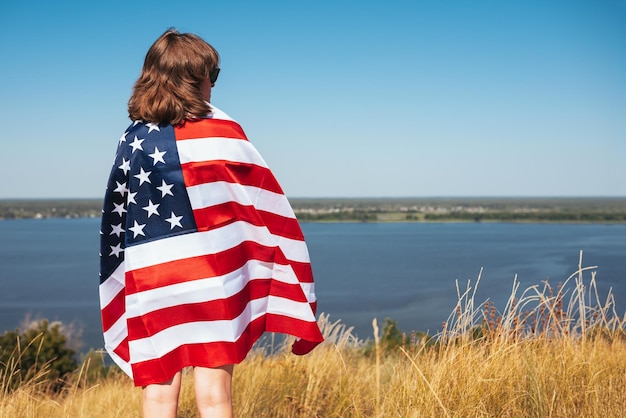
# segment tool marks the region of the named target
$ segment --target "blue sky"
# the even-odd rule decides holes
[[[0,6],[1,39],[0,110],[3,120],[0,198],[43,197],[102,197],[118,139],[129,123],[125,106],[149,45],[170,26],[202,36],[220,51],[222,72],[212,95],[213,103],[239,121],[279,179],[289,197],[492,196],[626,196],[626,0],[467,1],[241,1],[117,2],[42,2],[4,0]]]

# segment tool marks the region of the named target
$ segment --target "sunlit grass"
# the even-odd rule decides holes
[[[237,417],[602,417],[620,417],[626,409],[626,344],[624,318],[615,313],[612,295],[598,296],[594,267],[582,268],[582,260],[578,271],[555,286],[543,283],[521,291],[515,279],[508,303],[500,311],[491,303],[475,301],[477,283],[459,286],[458,303],[439,334],[428,339],[416,334],[408,335],[394,346],[374,322],[374,340],[366,343],[354,338],[349,327],[322,314],[319,320],[327,341],[307,356],[297,357],[289,353],[289,340],[271,355],[260,349],[252,352],[242,364],[234,368],[234,406]],[[8,367],[0,378],[0,417],[140,417],[141,393],[120,371],[94,377],[88,371],[93,365],[83,364],[60,393],[51,392],[41,377],[21,382],[15,391],[5,388],[15,371]],[[187,372],[184,377],[179,417],[196,417],[191,376]]]

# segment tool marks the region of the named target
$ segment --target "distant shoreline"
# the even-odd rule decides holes
[[[301,222],[503,222],[526,223],[594,223],[617,224],[626,223],[626,197],[509,197],[505,198],[483,197],[469,197],[463,198],[445,197],[440,198],[294,198],[290,200],[297,217]],[[102,199],[0,199],[0,220],[17,219],[88,218],[100,218]]]

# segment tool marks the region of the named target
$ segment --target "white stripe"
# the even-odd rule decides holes
[[[128,335],[127,324],[127,318],[126,314],[123,314],[107,331],[103,333],[105,344],[105,348],[111,351],[117,347]]]
[[[301,282],[300,285],[309,303],[312,303],[317,301],[315,294],[315,288],[314,283],[307,283]]]
[[[312,303],[316,301],[316,297],[314,293],[314,284],[306,282],[300,282],[295,274],[291,265],[287,265],[275,264],[274,269],[276,277],[288,277],[293,280],[286,282],[292,284],[298,283],[300,286],[308,302]]]
[[[192,209],[197,209],[206,208],[229,202],[235,202],[245,206],[249,206],[253,205],[257,209],[276,214],[285,217],[295,219],[295,215],[286,197],[282,194],[269,191],[258,187],[242,185],[238,183],[234,183],[219,181],[187,187],[187,191]]]
[[[195,162],[215,160],[223,160],[251,164],[267,168],[267,164],[252,144],[247,140],[217,137],[188,139],[176,141],[180,162],[182,164],[191,162]]]
[[[124,315],[108,330],[103,334],[105,345],[105,349],[114,362],[129,376],[133,378],[132,371],[130,364],[117,355],[114,351],[123,341],[128,336],[128,332],[126,324],[126,315]]]
[[[153,311],[176,305],[199,303],[229,298],[240,292],[250,281],[260,279],[272,279],[288,284],[299,285],[290,266],[280,266],[280,268],[273,268],[276,264],[255,260],[250,260],[243,267],[224,275],[180,283],[144,291],[127,296],[126,301],[128,318],[139,317]]]
[[[295,302],[286,299],[271,297],[250,301],[243,313],[234,320],[194,322],[182,324],[168,328],[150,337],[129,342],[131,362],[137,363],[154,359],[161,357],[182,345],[191,344],[217,342],[236,342],[241,336],[249,323],[267,313],[274,313],[309,322],[316,322],[308,304]]]
[[[287,259],[291,261],[310,263],[310,261],[307,247],[305,242],[300,240],[296,240],[280,236],[273,235],[278,241],[278,245]]]
[[[219,228],[207,231],[185,234],[144,243],[126,248],[126,269],[130,271],[176,260],[222,252],[238,245],[245,241],[253,241],[268,247],[275,247],[279,245],[288,260],[309,263],[308,251],[304,241],[290,239],[273,235],[264,227],[255,226],[243,221],[237,221]]]
[[[106,347],[107,352],[112,359],[120,368],[125,373],[132,379],[133,377],[132,369],[131,365],[116,354],[113,350]]]
[[[218,119],[232,121],[236,123],[230,116],[212,104],[209,103],[212,110],[207,117],[208,118]]]
[[[130,377],[133,377],[131,366],[114,352],[114,351],[128,335],[126,324],[126,313],[122,312],[121,316],[106,332],[102,332],[105,345],[105,349],[114,362]],[[109,277],[109,278],[99,285],[99,293],[101,310],[107,307],[111,302],[119,293],[124,291],[125,285],[124,273],[125,269],[125,264],[123,261]]]
[[[267,313],[276,314],[308,322],[316,322],[315,316],[313,314],[310,306],[308,302],[298,302],[286,298],[273,296],[269,296],[267,307]]]
[[[125,286],[125,266],[123,261],[116,269],[109,277],[109,278],[99,285],[99,293],[101,309],[104,309],[115,297]]]

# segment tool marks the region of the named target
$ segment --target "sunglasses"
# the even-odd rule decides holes
[[[220,68],[218,67],[216,67],[212,69],[209,75],[210,82],[213,84],[217,81],[219,73],[220,73]]]

